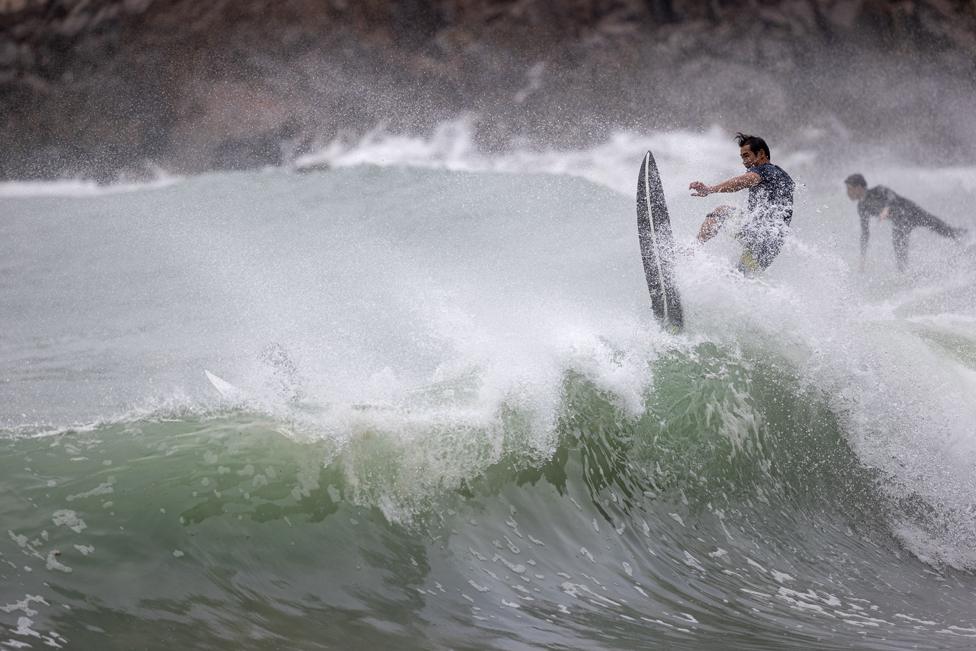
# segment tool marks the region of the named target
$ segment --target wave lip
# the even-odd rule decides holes
[[[143,192],[144,191],[173,186],[181,182],[183,178],[158,171],[151,180],[141,181],[122,181],[111,184],[104,184],[82,178],[51,181],[10,181],[0,182],[0,198],[31,198],[54,197],[80,198]]]

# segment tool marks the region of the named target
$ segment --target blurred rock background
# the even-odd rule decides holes
[[[926,162],[976,162],[976,0],[563,0],[0,0],[0,178],[84,176],[106,181],[140,175],[153,165],[179,173],[285,164],[295,155],[340,137],[353,138],[378,125],[393,132],[423,133],[442,121],[465,113],[473,116],[480,146],[502,149],[515,141],[567,147],[601,139],[614,129],[702,128],[714,124],[758,132],[778,142],[811,141],[866,147],[883,143]]]

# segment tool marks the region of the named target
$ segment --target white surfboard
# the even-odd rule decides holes
[[[221,395],[224,399],[238,401],[243,400],[245,396],[242,390],[212,373],[204,369],[204,373],[210,383]]]

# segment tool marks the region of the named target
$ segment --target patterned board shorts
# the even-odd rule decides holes
[[[739,270],[748,275],[758,273],[768,268],[782,249],[788,230],[788,225],[781,221],[766,221],[754,220],[740,227],[733,237],[743,245],[744,249],[738,265]]]

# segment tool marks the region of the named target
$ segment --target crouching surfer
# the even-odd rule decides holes
[[[845,178],[847,194],[850,199],[857,202],[861,228],[860,243],[860,270],[864,272],[869,236],[869,222],[872,217],[877,217],[879,221],[890,220],[892,227],[892,239],[897,267],[900,272],[906,271],[908,264],[908,250],[909,236],[914,228],[926,228],[943,237],[958,241],[967,233],[967,229],[952,226],[886,187],[879,185],[869,189],[863,175],[856,173]]]
[[[704,197],[714,193],[728,193],[748,189],[747,208],[743,211],[728,205],[719,206],[707,215],[700,228],[697,238],[701,244],[714,237],[727,221],[739,224],[734,237],[745,247],[737,266],[738,270],[749,277],[766,269],[780,252],[787,234],[793,213],[794,180],[781,168],[771,163],[769,146],[762,138],[738,133],[736,139],[746,173],[711,186],[698,181],[690,182],[689,189],[693,191],[693,196]]]

